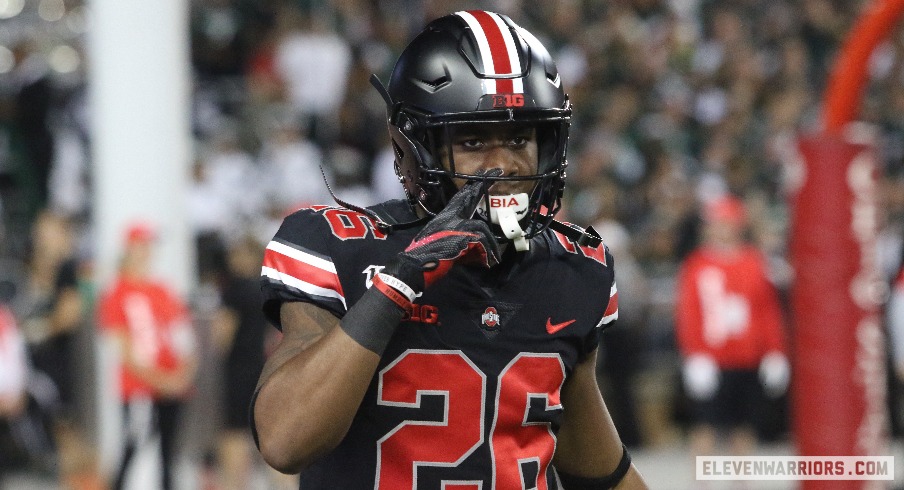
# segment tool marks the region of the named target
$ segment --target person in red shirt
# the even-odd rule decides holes
[[[709,453],[715,448],[721,431],[727,431],[730,449],[735,454],[749,454],[758,442],[752,425],[761,414],[763,394],[777,398],[787,389],[790,372],[785,339],[783,312],[776,289],[767,276],[766,259],[758,249],[745,241],[746,215],[743,203],[734,197],[722,197],[706,204],[703,213],[703,242],[684,259],[678,276],[676,306],[676,337],[682,361],[682,372],[685,390],[691,402],[695,426],[691,432],[691,445],[698,455]]]
[[[894,375],[899,383],[904,384],[904,260],[902,260],[902,264],[896,277],[892,285],[887,307],[887,320],[889,327],[892,350],[892,355]]]
[[[0,487],[4,487],[4,474],[27,463],[29,454],[12,428],[19,421],[25,417],[29,399],[26,386],[30,368],[28,362],[26,344],[15,317],[2,298],[0,298]]]
[[[892,416],[892,434],[904,432],[904,257],[902,257],[897,274],[891,282],[890,291],[885,313],[885,319],[889,334],[889,339],[891,351],[891,377],[889,398],[890,412]]]
[[[25,340],[11,311],[6,305],[0,302],[0,421],[14,419],[25,412],[27,399],[26,383],[29,371]]]
[[[151,279],[150,274],[154,236],[153,229],[144,223],[130,225],[126,233],[124,251],[118,275],[102,296],[98,306],[99,322],[102,329],[116,339],[120,355],[120,389],[123,406],[125,447],[114,485],[116,489],[123,488],[131,461],[138,448],[149,440],[155,431],[160,437],[163,489],[172,489],[173,449],[180,409],[192,387],[197,363],[195,342],[190,313],[185,303],[166,285]]]

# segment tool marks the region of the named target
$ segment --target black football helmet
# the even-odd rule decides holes
[[[485,11],[474,10],[457,12],[434,20],[410,42],[398,59],[386,89],[374,76],[372,82],[387,102],[389,131],[395,155],[396,170],[411,203],[432,215],[440,211],[457,190],[452,178],[494,180],[534,180],[528,211],[520,221],[526,237],[533,237],[549,226],[560,207],[565,178],[567,143],[572,110],[555,65],[548,52],[534,36],[504,15]],[[494,122],[527,124],[536,128],[539,160],[537,174],[529,176],[476,176],[456,173],[449,140],[450,128],[456,125]],[[450,163],[450,169],[442,168],[443,154]]]

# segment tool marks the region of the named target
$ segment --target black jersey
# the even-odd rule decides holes
[[[458,265],[419,296],[390,342],[349,431],[338,447],[301,474],[301,489],[452,489],[463,490],[560,488],[551,463],[562,413],[559,390],[576,365],[597,347],[601,328],[617,318],[617,297],[611,257],[605,247],[581,247],[551,229],[532,239],[528,252],[517,252],[509,246],[500,264],[492,269]],[[366,215],[343,208],[322,206],[301,209],[288,217],[267,247],[262,274],[265,313],[279,327],[279,306],[286,301],[312,302],[340,317],[362,296],[379,270],[411,242],[419,228],[382,233]],[[392,201],[371,208],[389,223],[415,219],[405,201]]]

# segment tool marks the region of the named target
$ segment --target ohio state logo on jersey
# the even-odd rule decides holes
[[[517,314],[523,305],[519,303],[515,303],[500,301],[493,301],[489,306],[485,300],[476,300],[478,301],[468,302],[467,306],[469,319],[472,325],[476,327],[487,339],[491,340],[501,333],[504,327],[512,325],[511,321]]]
[[[500,318],[496,308],[491,306],[486,308],[484,312],[481,316],[481,323],[485,326],[490,329],[495,329],[499,324]]]

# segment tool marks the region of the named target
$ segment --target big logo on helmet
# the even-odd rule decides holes
[[[492,96],[493,106],[494,108],[505,107],[523,107],[525,103],[524,96],[523,94],[498,94]]]

